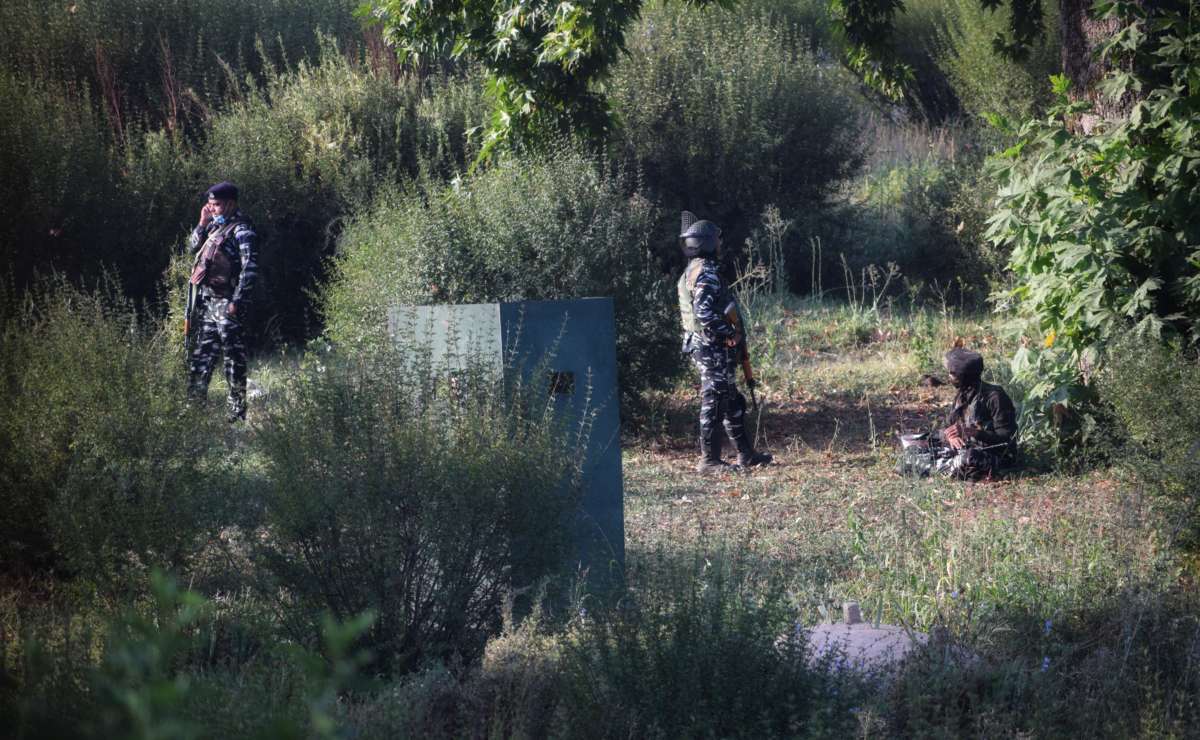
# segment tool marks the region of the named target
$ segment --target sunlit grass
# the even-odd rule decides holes
[[[936,359],[958,339],[983,351],[995,378],[1003,380],[1006,345],[991,317],[856,311],[845,306],[806,305],[796,301],[760,305],[755,356],[758,361],[760,413],[751,414],[749,426],[779,463],[754,474],[704,478],[694,474],[697,399],[690,383],[662,401],[670,421],[658,437],[628,446],[624,457],[628,550],[632,564],[666,550],[691,551],[735,544],[753,551],[763,572],[782,577],[794,595],[798,620],[811,624],[842,600],[859,600],[871,617],[924,629],[972,616],[970,625],[961,625],[978,649],[1005,653],[1027,649],[1019,635],[1034,623],[1088,613],[1125,587],[1169,588],[1172,554],[1154,537],[1158,514],[1117,471],[1102,469],[1076,476],[1032,469],[1007,480],[984,483],[902,479],[892,471],[899,447],[897,433],[926,428],[949,406],[953,389],[919,387],[920,374],[934,370]]]

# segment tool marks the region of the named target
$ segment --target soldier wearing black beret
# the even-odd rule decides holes
[[[231,421],[242,420],[246,414],[246,389],[247,361],[242,329],[257,275],[257,239],[253,225],[238,206],[239,190],[232,182],[219,182],[208,189],[198,224],[192,232],[189,243],[196,254],[189,287],[198,297],[194,311],[201,320],[189,359],[189,394],[198,401],[204,401],[217,357],[223,353],[225,374],[228,384],[228,412]]]

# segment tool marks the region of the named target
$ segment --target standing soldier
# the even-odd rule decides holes
[[[243,323],[248,312],[257,270],[256,235],[252,224],[238,208],[238,188],[230,182],[221,182],[209,188],[199,221],[190,238],[190,246],[196,253],[189,289],[197,291],[196,310],[200,317],[200,325],[189,361],[189,395],[200,404],[204,402],[218,352],[223,353],[225,375],[228,385],[228,417],[231,422],[245,419],[247,363],[243,334]]]
[[[712,221],[696,220],[694,214],[683,212],[680,246],[689,262],[678,282],[678,296],[684,335],[683,353],[690,355],[700,372],[701,383],[700,438],[702,456],[696,468],[702,474],[716,472],[729,467],[721,458],[722,436],[719,429],[721,424],[738,449],[738,467],[746,468],[771,462],[772,455],[755,451],[745,429],[746,400],[736,387],[736,370],[744,336],[729,319],[729,315],[737,316],[736,300],[719,274],[718,251],[721,245],[721,230]]]

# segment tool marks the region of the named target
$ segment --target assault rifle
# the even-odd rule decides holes
[[[743,319],[736,301],[731,301],[725,310],[725,318],[740,336],[740,341],[733,349],[736,355],[735,359],[740,363],[747,387],[750,391],[753,406],[753,410],[757,411],[757,401],[755,392],[756,382],[748,353],[748,349]]]
[[[191,332],[191,319],[195,310],[196,302],[196,286],[189,281],[186,287],[185,310],[183,328],[184,336],[185,364],[190,363],[192,330]]]

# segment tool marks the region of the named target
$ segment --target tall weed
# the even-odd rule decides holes
[[[261,570],[259,591],[276,604],[280,621],[294,638],[314,645],[326,611],[343,621],[370,609],[379,616],[362,635],[378,671],[402,673],[434,660],[476,660],[488,636],[498,630],[503,595],[559,570],[566,563],[576,470],[572,437],[548,409],[546,387],[503,384],[479,365],[448,376],[415,347],[411,353],[383,350],[346,356],[319,355],[292,373],[255,433],[264,478],[245,494],[261,499],[263,536],[251,543],[251,557]]]
[[[751,11],[701,10],[672,6],[650,6],[628,36],[629,55],[616,67],[610,86],[613,104],[623,124],[620,144],[644,174],[646,185],[671,212],[686,208],[715,221],[725,230],[725,244],[735,249],[753,228],[759,214],[771,203],[788,215],[819,207],[858,166],[862,159],[856,125],[861,99],[852,80],[838,65],[813,53],[799,28],[771,24]]]
[[[328,39],[318,65],[300,61],[294,69],[269,76],[263,90],[253,90],[214,119],[201,158],[206,181],[232,180],[242,188],[242,205],[258,228],[265,303],[257,320],[271,323],[286,339],[311,338],[320,326],[309,297],[322,281],[345,215],[367,202],[380,187],[422,173],[445,176],[460,169],[469,155],[464,132],[482,115],[482,97],[474,78],[404,77],[397,81],[347,60]]]
[[[1127,460],[1152,491],[1174,501],[1179,508],[1176,525],[1185,544],[1193,548],[1200,544],[1200,367],[1192,354],[1145,339],[1125,338],[1110,349],[1105,368],[1098,378],[1099,397],[1113,407],[1116,416],[1133,443],[1127,451]]]
[[[285,65],[317,57],[319,31],[350,43],[360,37],[359,23],[353,16],[354,0],[253,0],[244,3],[231,0],[101,0],[50,4],[29,0],[11,0],[0,6],[0,28],[4,29],[5,43],[0,53],[0,66],[45,81],[82,85],[119,139],[142,128],[193,131],[248,76],[256,79],[268,65]],[[255,52],[260,43],[266,55]]]
[[[115,256],[112,243],[105,237],[112,233],[113,215],[109,210],[120,203],[108,147],[108,137],[103,120],[92,107],[88,96],[64,84],[32,82],[6,70],[0,70],[0,254],[7,275],[26,285],[39,267],[75,272],[85,266],[92,269]]]
[[[195,553],[201,536],[219,510],[221,428],[216,417],[190,410],[186,404],[185,373],[175,334],[156,321],[141,319],[131,304],[112,291],[83,292],[59,283],[39,291],[4,324],[0,378],[8,400],[0,414],[0,494],[5,512],[0,539],[4,560],[12,566],[58,567],[104,586],[120,587],[152,566],[181,567]]]
[[[1009,8],[987,9],[975,0],[945,0],[945,26],[932,46],[935,50],[937,65],[945,74],[965,113],[976,120],[988,112],[1019,120],[1038,115],[1053,101],[1044,81],[1060,69],[1058,19],[1058,4],[1045,5],[1045,33],[1034,45],[1026,59],[1018,63],[994,53],[993,39],[1007,28]]]

